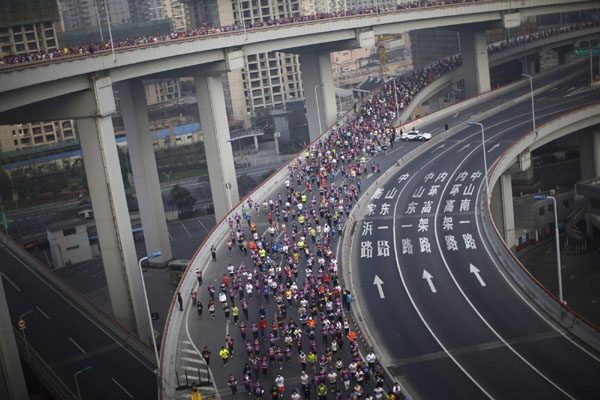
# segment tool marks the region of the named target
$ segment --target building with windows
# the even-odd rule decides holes
[[[3,0],[0,4],[0,57],[11,55],[25,54],[50,51],[59,48],[59,38],[60,26],[58,9],[56,0],[31,0],[27,1],[17,0]]]
[[[147,105],[151,105],[181,98],[180,81],[179,77],[174,79],[170,79],[146,81],[144,82]]]
[[[73,120],[59,120],[61,121],[29,123],[16,125],[0,125],[0,152],[6,152],[17,151],[38,146],[54,145],[65,141],[77,139],[75,124]]]

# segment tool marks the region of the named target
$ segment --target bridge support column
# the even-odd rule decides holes
[[[150,340],[150,322],[147,315],[141,277],[138,267],[130,219],[128,211],[111,116],[115,109],[112,85],[109,77],[93,77],[92,82],[92,91],[88,92],[77,107],[84,108],[79,112],[75,111],[73,115],[89,115],[89,117],[77,119],[77,125],[89,190],[108,289],[114,317],[123,325],[135,333],[144,340]]]
[[[581,176],[582,180],[600,177],[600,126],[596,126],[579,133],[580,154]]]
[[[489,64],[488,57],[485,30],[475,30],[471,31],[460,31],[460,42],[462,51],[465,81],[465,91],[468,98],[490,90],[491,89]]]
[[[327,51],[320,53],[304,53],[300,54],[300,65],[302,76],[304,90],[305,104],[310,137],[311,141],[315,139],[325,130],[336,122],[337,118],[337,107],[335,95],[335,90],[331,65],[330,55]],[[319,127],[319,116],[321,122]]]
[[[160,251],[163,255],[152,259],[154,264],[164,265],[171,260],[172,255],[157,168],[149,122],[143,85],[141,80],[119,82],[118,88],[124,125],[127,138],[127,145],[130,158],[136,193],[143,230],[146,249],[146,255]]]
[[[26,386],[13,329],[17,321],[11,321],[4,289],[2,278],[0,276],[0,398],[10,400],[17,400],[29,398]]]
[[[501,177],[497,184],[492,191],[491,208],[494,221],[498,229],[502,234],[507,246],[512,249],[516,246],[515,226],[513,202],[512,182],[511,173],[504,173]]]
[[[231,143],[227,142],[230,137],[223,86],[220,73],[203,73],[194,78],[201,124],[203,132],[205,150],[209,173],[209,178],[216,219],[220,220],[239,200],[238,188]]]

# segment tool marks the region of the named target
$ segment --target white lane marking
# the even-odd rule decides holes
[[[50,317],[38,306],[36,306],[36,308],[46,319],[50,319]]]
[[[468,220],[461,220],[460,219],[459,224],[468,224],[472,221]]]
[[[173,237],[169,231],[168,230],[168,234],[170,241],[173,241]]]
[[[462,287],[458,282],[450,267],[442,250],[440,239],[438,233],[438,226],[434,223],[434,231],[436,243],[438,248],[439,254],[449,275],[459,292],[475,313],[490,331],[515,355],[543,379],[562,393],[568,398],[573,399],[567,392],[547,377],[522,355],[495,330],[471,301],[464,291]],[[447,190],[450,183],[458,171],[469,158],[482,145],[478,145],[460,161],[452,173],[441,192],[442,198]],[[514,124],[513,126],[499,132],[493,137],[499,136],[519,125],[527,123],[526,122]],[[436,205],[435,218],[437,220],[439,213],[441,202]]]
[[[135,354],[127,348],[123,346],[121,342],[110,335],[108,331],[103,328],[97,323],[91,319],[88,315],[77,308],[61,293],[56,289],[50,285],[46,282],[40,277],[23,261],[10,249],[6,246],[2,246],[5,250],[7,252],[10,254],[34,276],[54,292],[75,310],[78,312],[95,326],[108,337],[112,340],[128,353],[136,360],[146,368],[151,371],[154,371]]]
[[[456,118],[459,114],[458,110],[453,116],[453,118]]]
[[[559,334],[580,350],[596,361],[600,363],[600,358],[593,354],[570,337],[557,325],[543,314],[532,304],[521,293],[500,267],[488,246],[486,240],[483,240],[483,236],[479,219],[475,218],[476,225],[479,236],[482,240],[483,245],[490,259],[498,272],[509,286],[513,289],[513,291],[527,306],[553,329]],[[479,186],[477,196],[477,203],[479,203],[480,195],[485,181],[482,180]]]
[[[470,147],[471,145],[471,143],[467,143],[458,150],[457,153],[459,153],[464,150]]]
[[[183,222],[182,221],[181,225],[190,238],[192,237],[192,236],[188,230]]]
[[[472,264],[470,264],[469,268],[469,272],[474,274],[479,282],[480,284],[480,285],[485,287],[486,285],[480,274],[480,270]]]
[[[135,397],[129,393],[115,378],[111,377],[111,380],[125,393],[128,397],[133,399]]]
[[[426,279],[432,293],[437,293],[437,291],[433,283],[433,275],[431,275],[428,271],[424,269],[423,272],[422,279]]]
[[[75,346],[84,354],[86,354],[86,351],[77,343],[70,337],[68,338],[71,343]]]
[[[198,219],[196,220],[201,227],[208,233],[211,231],[209,230],[208,230],[206,226],[199,220],[201,219]]]
[[[11,280],[3,273],[0,272],[0,276],[4,277],[7,281],[8,282],[20,293],[21,293],[21,289]]]
[[[401,227],[404,228],[409,228],[413,226],[412,224],[402,224]]]
[[[413,308],[430,334],[444,352],[467,377],[478,388],[483,392],[488,399],[494,399],[483,387],[460,363],[450,352],[447,347],[443,344],[441,340],[435,333],[432,328],[427,322],[416,303],[409,290],[400,265],[398,248],[397,250],[396,217],[393,220],[393,231],[392,229],[394,248],[394,253],[398,272],[404,289]],[[406,182],[396,199],[393,212],[396,216],[399,201],[402,196],[402,194],[410,182],[418,174],[413,174]],[[454,146],[450,146],[447,150],[434,157],[424,165],[421,169],[430,164],[447,151],[450,151]],[[465,140],[469,138],[474,135],[469,135]],[[457,145],[462,142],[457,142]]]
[[[183,352],[190,353],[195,355],[199,355],[200,353],[199,354],[196,350],[188,349],[182,349],[181,351]],[[193,346],[193,343],[192,344]]]
[[[198,359],[187,357],[183,357],[180,359],[191,363],[195,363],[204,364],[204,361],[202,359]]]
[[[386,226],[378,226],[377,229],[380,230],[388,229],[390,227]]]
[[[383,280],[376,275],[375,275],[373,284],[377,286],[378,291],[380,298],[380,299],[384,299],[385,297],[382,286],[384,284]]]
[[[444,144],[442,144],[438,146],[435,149],[431,150],[431,153],[433,153],[437,151],[437,150],[441,150],[442,149],[447,145]]]
[[[497,142],[496,144],[491,147],[492,148],[487,149],[487,153],[490,153],[491,152],[500,146],[499,142],[498,144]]]

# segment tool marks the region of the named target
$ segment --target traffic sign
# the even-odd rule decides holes
[[[20,330],[25,330],[26,326],[26,324],[25,320],[22,319],[18,321],[18,326]]]
[[[589,48],[576,48],[574,49],[575,53],[575,56],[580,57],[589,57]],[[600,47],[595,47],[593,48],[592,49],[592,56],[600,56]]]

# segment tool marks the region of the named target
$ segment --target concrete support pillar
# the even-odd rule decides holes
[[[486,37],[484,30],[476,30],[472,31],[460,31],[460,41],[462,52],[464,71],[466,96],[470,97],[491,90],[490,77],[490,71],[488,58]]]
[[[580,158],[581,176],[582,180],[600,177],[600,126],[596,126],[579,133]]]
[[[198,103],[199,112],[203,133],[205,149],[209,173],[209,178],[216,219],[221,219],[239,200],[239,195],[231,144],[227,142],[230,138],[223,86],[220,74],[210,74],[206,73],[194,78]]]
[[[119,82],[118,88],[121,104],[122,115],[127,138],[127,143],[143,231],[146,249],[146,255],[160,251],[163,255],[152,259],[152,263],[163,265],[172,259],[172,254],[159,179],[147,110],[144,88],[141,80]]]
[[[150,343],[150,322],[147,315],[142,287],[142,278],[138,267],[130,219],[128,211],[111,116],[115,109],[112,85],[109,77],[93,77],[92,82],[92,90],[85,97],[87,109],[85,114],[78,113],[74,115],[90,115],[90,117],[77,119],[77,125],[91,201],[106,278],[114,316],[123,325]]]
[[[516,245],[515,227],[512,188],[512,181],[510,173],[502,175],[502,176],[492,191],[491,202],[491,210],[493,219],[498,231],[502,233],[504,239],[509,248],[513,249]]]
[[[0,398],[10,400],[29,399],[14,333],[13,327],[17,322],[11,320],[6,298],[2,279],[0,276]]]
[[[258,137],[256,136],[253,137],[254,141],[255,150],[258,151],[259,149]]]
[[[306,112],[309,129],[310,141],[314,140],[325,130],[336,122],[337,118],[337,107],[335,95],[335,91],[330,56],[328,52],[322,53],[304,53],[300,55],[300,65],[302,77],[305,101]],[[321,122],[319,128],[319,116]]]

